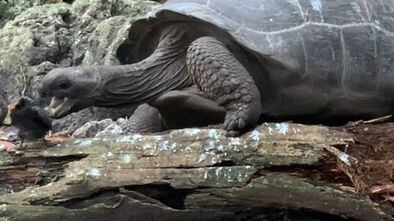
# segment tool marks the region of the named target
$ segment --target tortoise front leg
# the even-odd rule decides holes
[[[159,112],[156,108],[151,106],[147,104],[141,104],[141,105],[137,107],[137,108],[128,120],[126,125],[121,129],[123,129],[125,133],[151,133],[160,132],[164,130],[165,129],[162,124],[162,120],[161,116]]]
[[[203,37],[192,42],[187,52],[187,65],[188,71],[191,75],[194,82],[207,96],[221,106],[224,106],[227,112],[224,123],[224,129],[232,132],[241,130],[255,125],[259,119],[261,111],[261,102],[260,93],[253,79],[245,68],[221,42],[211,37]]]
[[[226,112],[224,108],[220,106],[215,102],[202,96],[202,92],[194,88],[185,88],[181,90],[173,90],[162,95],[149,104],[158,109],[162,117],[165,126],[169,129],[174,129],[196,127],[202,127],[214,124],[219,124],[223,122]]]

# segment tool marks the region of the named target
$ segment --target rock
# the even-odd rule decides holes
[[[99,24],[105,20],[113,16],[124,15],[128,19],[133,20],[137,17],[145,14],[148,12],[153,10],[159,6],[159,4],[155,2],[144,0],[120,0],[116,1],[98,0],[76,0],[72,5],[75,11],[81,15],[76,24],[75,40],[72,47],[73,55],[73,65],[80,65],[84,59],[86,50],[89,45],[93,46],[92,42],[99,42],[98,45],[103,46],[110,44],[119,45],[118,40],[113,41],[115,35],[114,34],[119,32],[123,34],[116,37],[120,40],[125,33],[125,26],[128,22],[123,19],[115,18],[100,25]],[[93,60],[89,59],[83,64],[96,64],[88,62]],[[102,54],[116,54],[110,51]],[[117,26],[113,27],[108,24],[117,24]],[[91,47],[91,51],[95,46]],[[97,32],[100,34],[96,36]],[[118,48],[112,47],[116,50]]]
[[[19,136],[20,129],[14,126],[5,126],[0,128],[0,140],[3,140],[11,142],[16,142],[21,140]]]
[[[117,52],[121,44],[127,39],[132,19],[124,16],[116,16],[105,20],[100,23],[90,37],[88,41],[88,45],[84,59],[82,63],[85,65],[119,65],[120,63],[117,57]]]
[[[10,20],[14,19],[16,16],[20,14],[25,10],[31,7],[40,3],[40,0],[14,0],[12,1],[0,1],[0,28],[4,26],[4,24]]]
[[[33,7],[27,10],[18,16],[12,21],[7,23],[5,27],[0,30],[0,71],[7,73],[10,77],[10,82],[8,89],[15,95],[28,85],[27,85],[32,76],[26,76],[28,66],[38,65],[44,61],[48,61],[59,64],[65,61],[69,55],[70,50],[72,31],[70,30],[71,24],[76,17],[76,15],[69,4],[62,3],[60,4],[53,4]]]
[[[3,121],[5,118],[7,114],[7,110],[8,102],[7,94],[5,90],[5,76],[0,73],[0,125],[2,125]]]
[[[54,120],[52,130],[55,133],[59,133],[57,132],[71,134],[79,128],[85,124],[91,121],[99,121],[103,119],[109,118],[113,120],[120,118],[127,117],[133,114],[135,107],[125,106],[124,107],[110,108],[91,107],[87,108],[75,113],[73,113],[61,119]]]
[[[139,17],[139,16],[144,15],[155,10],[159,8],[160,4],[159,5],[156,1],[142,0],[119,0],[114,6],[113,11],[113,15],[125,15],[125,16],[133,19],[134,20]]]
[[[89,108],[79,112],[71,114],[71,116],[67,117],[70,120],[75,121],[75,117],[79,118],[81,116],[79,123],[71,126],[76,129],[69,128],[69,132],[74,131],[72,136],[78,138],[99,137],[135,133],[154,132],[158,132],[163,130],[160,116],[157,112],[152,112],[156,109],[150,107],[146,104],[142,104],[136,109],[134,113],[141,112],[145,113],[150,111],[150,114],[146,115],[135,114],[131,114],[130,118],[126,119],[118,116],[124,112],[125,114],[129,110],[126,106],[124,110],[118,110],[115,108],[105,111],[102,109],[97,109]],[[101,119],[105,117],[103,116],[99,117],[98,114],[101,113],[105,114],[112,113],[112,115],[108,115],[106,119],[100,121],[98,120],[88,121],[84,120],[84,115],[90,115],[85,112],[89,110],[91,113],[90,117],[85,117],[85,119],[89,119],[93,117],[97,119]],[[156,119],[144,119],[144,117],[153,117]],[[116,119],[116,116],[120,117],[116,121],[109,118]],[[64,124],[61,124],[58,130],[62,130],[61,126]],[[117,110],[117,113],[111,111]],[[138,131],[134,130],[139,127]],[[137,128],[136,125],[140,125]],[[133,113],[132,111],[128,113]]]
[[[73,137],[78,138],[82,138],[93,137],[97,134],[110,126],[111,126],[115,123],[110,119],[103,119],[105,120],[97,121],[91,121],[87,123],[81,127],[76,130],[72,135]]]
[[[77,129],[81,127],[88,122],[92,120],[98,120],[91,117],[94,115],[93,109],[90,107],[91,108],[87,108],[75,113],[73,113],[61,119],[55,119],[53,122],[52,129],[53,133],[70,134],[74,133]]]
[[[99,132],[94,136],[96,137],[106,137],[120,135],[123,133],[122,128],[118,125],[114,123],[111,125],[110,125],[103,130]]]

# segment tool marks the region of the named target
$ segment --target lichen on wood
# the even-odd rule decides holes
[[[176,130],[165,133],[146,135],[134,134],[111,137],[103,137],[80,139],[72,139],[48,147],[42,143],[27,144],[13,158],[14,162],[0,167],[0,172],[9,177],[13,166],[24,165],[27,170],[38,165],[34,172],[37,179],[43,181],[17,192],[4,194],[0,198],[2,205],[0,216],[12,219],[16,217],[32,220],[27,211],[35,211],[36,219],[49,220],[58,214],[63,214],[64,220],[71,220],[77,216],[84,220],[100,217],[104,220],[109,217],[114,217],[118,220],[127,220],[131,217],[143,217],[147,215],[165,220],[181,220],[181,217],[188,217],[193,220],[235,220],[246,214],[258,216],[268,208],[311,211],[360,220],[389,220],[390,215],[376,203],[354,192],[349,192],[337,187],[332,183],[325,183],[294,173],[295,168],[312,168],[321,166],[328,154],[323,149],[328,146],[345,145],[353,140],[351,134],[334,128],[285,123],[267,123],[239,137],[226,137],[224,131],[217,129],[188,129]],[[51,170],[42,164],[52,165]]]

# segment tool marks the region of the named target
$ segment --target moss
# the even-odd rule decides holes
[[[144,15],[157,9],[161,5],[156,2],[144,0],[119,0],[118,2],[112,10],[113,15],[124,15],[133,18],[137,18],[142,15]]]
[[[31,7],[40,3],[40,0],[9,0],[7,1],[0,1],[0,28],[9,20],[13,19],[27,9]]]
[[[141,15],[145,14],[156,9],[160,4],[156,2],[147,0],[112,0],[108,1],[98,0],[75,0],[73,4],[73,8],[78,12],[82,14],[92,12],[104,11],[104,9],[108,10],[108,15],[111,16],[124,15],[132,18]]]
[[[131,20],[124,16],[116,16],[105,20],[99,24],[89,39],[89,42],[83,63],[87,65],[116,65],[121,64],[116,57],[116,52],[119,47],[124,41],[127,38],[129,29],[131,25]]]
[[[110,54],[116,53],[109,50],[115,49],[119,46],[118,41],[122,38],[114,36],[113,32],[119,33],[121,37],[124,33],[124,30],[126,23],[120,25],[118,21],[123,22],[123,20],[115,17],[123,14],[124,17],[131,20],[127,22],[133,21],[138,17],[143,15],[155,9],[159,4],[155,2],[144,0],[76,0],[72,5],[75,11],[80,14],[80,18],[77,23],[81,31],[77,32],[75,36],[76,40],[73,46],[73,63],[77,65],[82,63],[87,64],[117,64],[117,60]],[[95,54],[86,54],[87,58],[85,60],[85,53],[87,48],[91,50]],[[96,53],[101,54],[104,56],[110,56],[107,58],[99,57]],[[96,52],[101,46],[103,51]],[[93,44],[99,45],[97,49]],[[116,27],[110,27],[113,23]],[[99,58],[98,63],[94,60]],[[108,18],[114,17],[114,20],[110,19]],[[114,42],[109,42],[114,39]],[[105,63],[104,60],[108,60]]]

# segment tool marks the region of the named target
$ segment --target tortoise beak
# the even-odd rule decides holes
[[[67,115],[72,112],[73,107],[74,108],[78,101],[78,99],[74,99],[67,97],[62,98],[54,97],[53,97],[48,107],[49,116],[53,118],[61,118]]]

